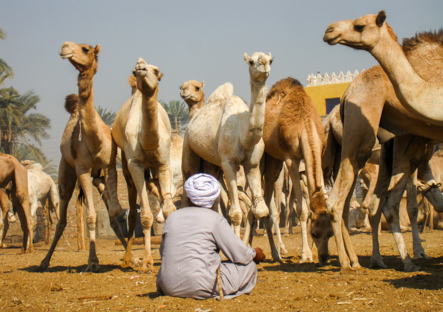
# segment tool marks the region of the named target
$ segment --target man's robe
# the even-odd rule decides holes
[[[247,246],[237,237],[224,217],[210,209],[198,207],[190,207],[180,209],[170,214],[165,224],[160,249],[162,261],[157,278],[157,288],[160,293],[171,296],[186,298],[203,299],[215,297],[219,297],[216,269],[220,266],[220,272],[224,298],[232,298],[242,294],[249,294],[255,286],[257,277],[257,268],[253,260],[256,254],[255,250]],[[221,262],[220,249],[229,261]]]

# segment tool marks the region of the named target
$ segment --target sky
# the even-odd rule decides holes
[[[261,0],[249,1],[238,0],[206,1],[189,0],[185,1],[79,0],[74,1],[54,0],[0,0],[0,27],[7,35],[6,40],[0,40],[0,57],[15,71],[13,80],[7,80],[2,87],[12,86],[22,94],[32,91],[41,98],[36,111],[51,119],[50,139],[42,141],[42,149],[56,167],[61,157],[59,146],[64,128],[70,116],[63,108],[66,95],[77,92],[77,72],[69,62],[60,58],[59,52],[63,42],[70,41],[92,45],[101,44],[98,71],[94,78],[94,104],[116,113],[131,94],[127,80],[140,56],[150,64],[156,65],[164,75],[160,82],[158,98],[163,101],[180,100],[179,87],[185,81],[194,79],[205,82],[204,91],[207,98],[221,83],[230,82],[234,85],[234,93],[249,102],[250,92],[248,68],[243,59],[243,53],[271,52],[274,59],[270,76],[267,81],[269,88],[277,81],[290,76],[297,79],[306,87],[309,74],[329,74],[367,69],[378,64],[367,51],[358,51],[342,46],[330,46],[322,41],[324,32],[330,23],[345,19],[354,19],[367,14],[375,14],[382,10],[386,10],[387,20],[400,40],[414,36],[417,32],[442,29],[443,0],[364,1],[356,0],[265,1]]]

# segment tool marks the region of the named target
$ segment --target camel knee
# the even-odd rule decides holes
[[[148,214],[149,215],[141,215],[140,218],[141,224],[144,230],[145,229],[150,229],[152,227],[153,221],[153,216]]]
[[[86,217],[86,221],[88,229],[88,230],[93,231],[96,229],[96,216],[95,214],[91,214]]]

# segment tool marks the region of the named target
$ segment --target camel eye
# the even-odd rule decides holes
[[[365,26],[363,25],[354,25],[354,30],[358,32],[362,32]]]
[[[270,62],[270,66],[272,64],[273,60],[274,59],[270,59],[269,64]]]
[[[251,66],[255,64],[254,63],[251,59],[249,62],[249,63]]]
[[[89,49],[85,47],[82,47],[82,50],[85,54],[89,52]]]
[[[195,87],[195,89],[197,92],[201,89],[199,87]]]

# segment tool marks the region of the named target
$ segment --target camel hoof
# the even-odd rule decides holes
[[[85,271],[86,272],[91,272],[95,273],[99,272],[100,268],[100,266],[98,262],[96,264],[95,262],[93,263],[88,264],[88,266]]]
[[[414,254],[413,260],[414,259],[431,259],[433,258],[425,254],[425,252],[419,252],[421,253]]]
[[[340,272],[340,274],[353,274],[357,272],[359,272],[354,270],[350,267],[344,267],[346,268],[342,268]]]
[[[1,245],[0,243],[0,248],[7,248],[8,246],[6,244],[2,243]]]
[[[404,271],[407,272],[414,272],[421,271],[421,267],[413,264],[411,262],[410,264],[406,264],[404,268]]]
[[[371,261],[371,263],[369,267],[371,269],[387,269],[388,267],[381,261]]]
[[[288,252],[283,245],[280,250],[280,254],[283,255],[289,254],[288,253]]]

